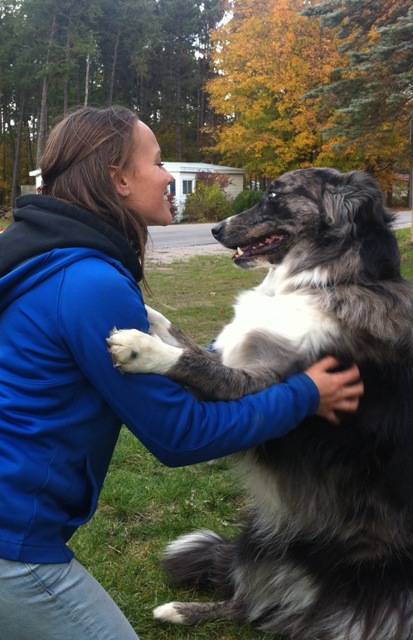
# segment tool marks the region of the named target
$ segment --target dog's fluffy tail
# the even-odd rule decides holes
[[[230,598],[234,592],[232,576],[235,549],[234,544],[212,531],[206,530],[202,530],[183,535],[167,545],[162,561],[162,566],[174,582],[199,588],[215,588],[219,593],[221,597]]]

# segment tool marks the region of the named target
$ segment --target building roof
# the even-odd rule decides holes
[[[217,173],[246,174],[246,170],[239,168],[199,162],[171,162],[165,161],[164,164],[167,169],[172,172],[197,172],[201,171]]]
[[[163,163],[169,171],[180,172],[197,172],[201,171],[219,173],[245,174],[247,173],[245,169],[199,162],[166,162]],[[29,172],[29,175],[35,177],[41,175],[41,169],[36,169]]]

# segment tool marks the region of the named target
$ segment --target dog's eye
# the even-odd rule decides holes
[[[275,192],[271,192],[268,197],[270,198],[268,199],[273,199],[277,197],[277,193]]]

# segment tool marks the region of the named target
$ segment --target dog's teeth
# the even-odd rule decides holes
[[[244,253],[240,247],[237,247],[237,255],[243,255]]]

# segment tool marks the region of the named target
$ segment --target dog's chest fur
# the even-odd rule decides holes
[[[262,364],[264,344],[268,349],[268,359],[277,363],[277,352],[282,352],[283,370],[279,372],[288,375],[291,363],[307,364],[330,347],[342,328],[334,316],[325,312],[317,306],[316,298],[306,291],[288,291],[284,279],[271,270],[261,285],[252,290],[241,293],[234,307],[234,316],[232,321],[225,327],[216,340],[216,348],[221,354],[224,365],[236,368],[250,368],[254,366],[254,344],[259,351],[257,358]]]

